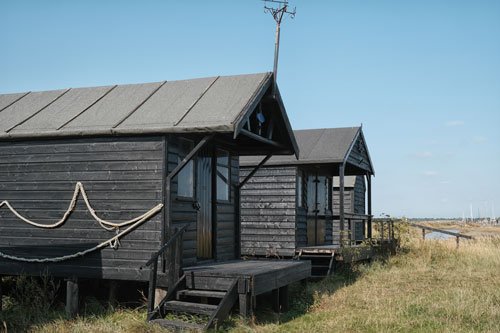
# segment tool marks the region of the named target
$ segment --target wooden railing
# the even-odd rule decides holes
[[[179,229],[176,228],[174,233],[170,238],[158,251],[153,253],[150,259],[141,269],[145,267],[150,267],[148,298],[148,320],[150,320],[155,312],[155,292],[157,283],[158,265],[158,260],[168,249],[166,262],[167,276],[167,282],[168,290],[171,290],[173,286],[179,281],[182,252],[182,236],[189,226],[191,224],[187,224]]]
[[[355,230],[355,223],[360,220],[362,224],[363,235],[365,239],[369,238],[370,234],[370,230],[368,230],[370,224],[372,220],[372,216],[370,215],[350,213],[344,213],[344,220],[346,221],[347,229],[343,231],[342,230],[339,232],[343,232],[342,239],[343,239],[342,243],[345,245],[352,245],[358,242],[362,242],[364,239],[356,239]],[[334,215],[333,218],[335,220],[340,220],[340,215]]]
[[[426,238],[426,230],[434,232],[436,232],[456,237],[456,246],[458,249],[459,245],[459,242],[460,238],[469,239],[474,239],[474,237],[467,235],[450,231],[436,228],[430,227],[424,225],[412,223],[409,224],[409,225],[416,228],[420,228],[422,231],[422,237],[424,241]]]

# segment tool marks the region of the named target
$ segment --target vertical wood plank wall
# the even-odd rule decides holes
[[[289,256],[294,256],[296,245],[296,189],[297,167],[264,167],[258,170],[254,176],[241,188],[241,255]],[[254,168],[241,167],[240,181]]]
[[[83,183],[92,205],[99,216],[107,220],[120,221],[127,220],[142,214],[163,201],[163,186],[164,140],[160,137],[98,138],[0,142],[0,201],[7,200],[23,215],[37,222],[49,224],[59,220],[68,207],[77,181]],[[46,269],[54,275],[133,280],[146,280],[147,276],[137,269],[148,260],[152,252],[158,249],[161,241],[162,214],[160,213],[123,238],[117,251],[109,248],[89,254],[85,257],[55,264],[26,264],[0,259],[0,274],[36,274]],[[80,196],[75,209],[64,226],[54,229],[41,229],[24,223],[5,208],[0,209],[0,251],[18,256],[34,258],[53,257],[74,253],[94,246],[116,234],[105,230],[90,216]]]

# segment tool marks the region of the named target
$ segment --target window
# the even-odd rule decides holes
[[[194,197],[194,165],[193,160],[190,160],[178,174],[177,177],[177,182],[178,186],[177,190],[177,194],[179,197],[192,198]],[[179,152],[177,162],[179,165],[182,160],[193,148],[193,142],[185,139],[179,139]]]
[[[228,152],[221,150],[217,150],[217,175],[216,179],[217,185],[217,200],[224,201],[230,201],[230,157]]]

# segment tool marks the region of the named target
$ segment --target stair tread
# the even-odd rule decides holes
[[[149,322],[158,324],[163,327],[168,328],[178,328],[182,329],[199,330],[204,330],[205,326],[205,325],[201,324],[191,323],[181,321],[162,319],[156,319]]]
[[[177,295],[188,296],[210,297],[213,298],[223,298],[226,294],[227,293],[222,291],[204,290],[189,289],[185,289],[177,292]]]
[[[165,303],[165,308],[171,311],[191,313],[196,314],[202,314],[209,315],[213,313],[218,307],[217,305],[205,304],[190,302],[181,301],[177,301],[173,300],[174,301],[169,301]]]

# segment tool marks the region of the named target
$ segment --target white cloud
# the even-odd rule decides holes
[[[452,183],[451,182],[447,180],[443,180],[439,182],[439,183],[444,185]]]
[[[433,177],[438,175],[439,174],[435,171],[427,171],[423,172],[423,175],[429,177]]]
[[[452,121],[447,121],[445,124],[446,127],[452,127],[461,126],[465,124],[465,122],[461,120],[450,120]]]

